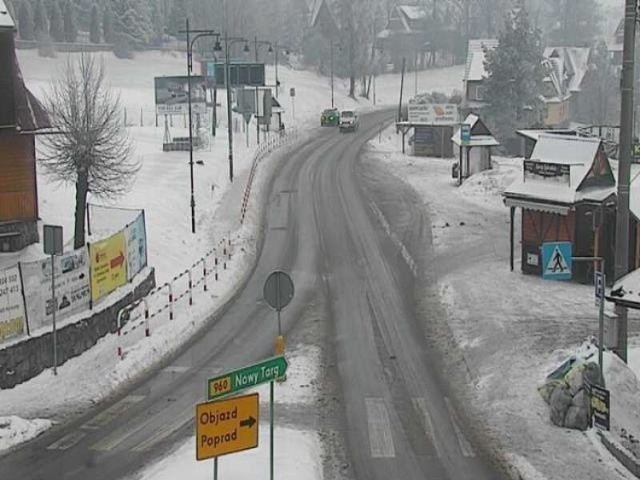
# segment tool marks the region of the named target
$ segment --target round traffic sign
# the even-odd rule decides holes
[[[275,310],[279,311],[286,307],[290,303],[294,296],[294,285],[291,278],[287,273],[280,271],[274,271],[269,276],[264,284],[263,293],[265,301]]]

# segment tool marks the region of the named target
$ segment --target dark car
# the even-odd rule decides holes
[[[321,115],[321,126],[337,126],[339,122],[339,113],[337,109],[325,109]]]

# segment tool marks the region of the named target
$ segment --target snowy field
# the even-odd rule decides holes
[[[137,56],[135,60],[119,60],[111,55],[98,55],[104,63],[109,83],[120,95],[127,112],[127,122],[142,168],[131,191],[123,197],[106,203],[110,206],[145,209],[149,252],[149,264],[156,268],[157,284],[162,284],[189,267],[224,238],[231,238],[233,255],[226,270],[220,269],[220,281],[215,285],[210,279],[210,290],[206,295],[199,290],[194,297],[194,306],[189,308],[184,297],[176,306],[176,320],[169,323],[167,313],[151,321],[151,338],[145,338],[139,322],[133,322],[124,332],[121,343],[115,335],[108,335],[89,351],[59,367],[57,378],[48,371],[0,395],[0,449],[9,448],[38,434],[51,424],[72,418],[124,386],[189,339],[204,323],[207,318],[229,298],[250,269],[256,250],[257,219],[261,217],[255,201],[249,203],[250,211],[243,227],[239,225],[241,199],[256,144],[254,123],[249,128],[249,147],[241,129],[234,134],[235,180],[231,185],[228,179],[226,122],[224,95],[219,96],[223,103],[218,115],[220,122],[216,138],[211,139],[210,146],[193,154],[196,161],[201,159],[204,165],[195,165],[195,184],[198,234],[192,236],[190,229],[188,153],[162,153],[163,125],[155,127],[153,82],[155,76],[184,74],[184,58],[178,55],[149,52]],[[319,123],[319,113],[330,105],[330,84],[327,78],[308,71],[294,70],[281,66],[279,72],[286,126],[298,125],[300,139],[310,134]],[[71,186],[53,183],[39,168],[38,182],[41,223],[63,224],[67,245],[72,239],[74,193]],[[35,51],[19,51],[19,60],[27,85],[38,95],[45,94],[53,77],[63,69],[69,56],[61,54],[55,59],[40,58]],[[418,84],[420,90],[449,92],[462,87],[463,66],[419,73]],[[398,75],[384,75],[377,79],[377,106],[397,102],[400,80]],[[367,110],[373,107],[367,99],[347,97],[348,82],[336,78],[336,107]],[[258,198],[284,149],[261,165],[252,195]],[[42,254],[41,245],[36,245],[17,255],[0,255],[0,266],[10,265],[21,259],[39,258]],[[184,125],[178,117],[170,133],[175,136],[185,134]],[[288,91],[291,86],[297,90],[294,121]],[[124,359],[120,361],[116,355],[118,345],[124,347]],[[267,67],[267,78],[274,82],[274,68]],[[309,395],[309,390],[301,389],[299,395]],[[318,356],[309,350],[309,359]]]
[[[443,346],[452,342],[456,345],[448,352],[451,359],[461,356],[466,371],[465,380],[474,387],[467,391],[469,403],[497,439],[510,462],[518,467],[525,480],[620,479],[633,478],[600,445],[595,435],[554,427],[549,420],[549,409],[536,390],[545,376],[577,348],[584,340],[597,333],[597,310],[594,304],[593,287],[561,282],[545,282],[539,278],[521,274],[519,270],[519,244],[516,243],[516,271],[509,272],[509,215],[500,194],[521,172],[521,160],[494,158],[494,168],[471,177],[460,188],[451,176],[452,159],[412,157],[400,153],[400,138],[391,127],[369,143],[370,156],[386,163],[392,172],[414,187],[422,197],[432,222],[434,266],[441,298],[446,314],[446,321],[440,322],[434,343]],[[605,377],[612,394],[612,420],[614,434],[624,428],[635,436],[640,435],[640,410],[637,401],[639,391],[637,378],[640,374],[640,350],[631,349],[631,364],[635,374],[615,358],[607,357]],[[637,327],[632,333],[634,345],[639,342]]]

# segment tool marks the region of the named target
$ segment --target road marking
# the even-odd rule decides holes
[[[154,445],[167,438],[187,423],[193,419],[194,415],[192,411],[188,411],[179,416],[176,422],[168,424],[157,430],[155,434],[149,437],[132,449],[134,451],[144,451],[148,450]]]
[[[454,409],[448,397],[445,397],[445,401],[454,430],[463,456],[468,457],[474,457],[475,454],[469,442],[468,442],[459,426],[459,423]]]
[[[395,457],[395,450],[391,430],[391,425],[387,409],[383,398],[365,398],[371,455],[372,458],[391,458]]]
[[[144,428],[148,424],[142,423],[132,428],[129,426],[122,427],[118,429],[98,442],[90,446],[90,450],[101,451],[109,451],[130,437]]]
[[[422,420],[425,431],[427,435],[433,444],[435,448],[438,457],[443,458],[440,444],[436,438],[435,432],[432,420],[428,408],[427,400],[423,397],[417,397],[412,399],[415,408],[418,412]]]
[[[191,368],[187,366],[171,365],[161,370],[165,373],[184,373],[186,372]]]
[[[394,244],[399,248],[401,255],[415,278],[418,278],[418,269],[414,259],[404,244],[392,230],[384,215],[374,202],[370,202],[370,206],[379,220],[383,228]]]
[[[132,405],[138,403],[146,397],[142,395],[129,395],[99,414],[98,415],[81,426],[82,429],[89,430],[97,430],[105,426],[115,418],[119,416]]]
[[[75,431],[66,435],[59,439],[55,442],[46,447],[47,450],[66,450],[71,447],[77,444],[80,440],[86,436],[86,433],[81,431]]]

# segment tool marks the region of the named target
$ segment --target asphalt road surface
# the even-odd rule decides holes
[[[194,404],[202,401],[207,377],[271,356],[276,326],[273,312],[262,300],[262,286],[269,273],[277,268],[290,272],[296,285],[296,297],[282,318],[285,332],[291,329],[311,300],[322,294],[327,308],[326,320],[333,345],[346,422],[344,428],[352,476],[364,480],[417,479],[492,480],[504,478],[472,436],[434,365],[415,306],[416,280],[428,266],[417,252],[430,226],[410,195],[396,195],[394,204],[377,205],[373,192],[367,188],[358,158],[364,144],[392,119],[392,113],[383,112],[362,116],[358,133],[341,135],[335,128],[325,128],[284,161],[267,194],[264,241],[256,267],[245,286],[219,316],[211,319],[210,328],[176,356],[124,395],[62,427],[55,428],[15,452],[0,458],[0,477],[8,479],[105,480],[124,478],[193,433]]]

